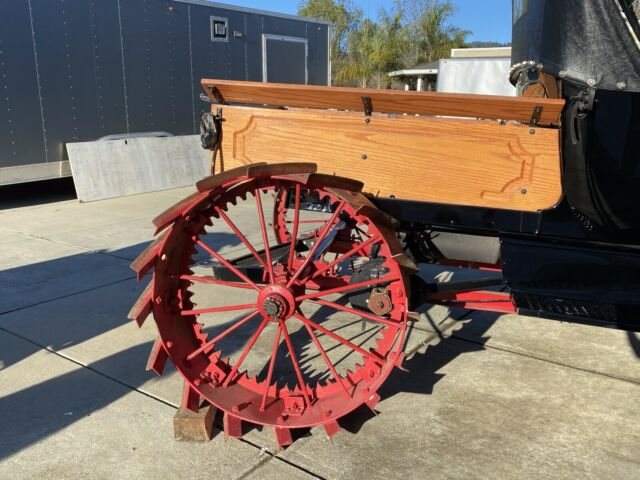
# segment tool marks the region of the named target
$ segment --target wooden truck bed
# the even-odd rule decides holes
[[[222,170],[257,162],[315,162],[320,172],[350,177],[364,182],[366,192],[376,196],[449,204],[529,211],[537,211],[553,207],[562,197],[559,120],[564,101],[523,97],[505,97],[290,85],[212,80],[203,80],[202,84],[213,103],[214,111],[223,103],[223,132],[219,162]]]

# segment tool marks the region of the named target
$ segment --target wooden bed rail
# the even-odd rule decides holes
[[[266,105],[276,107],[289,107],[359,111],[364,111],[370,107],[373,112],[383,113],[433,115],[509,120],[554,125],[558,125],[564,104],[563,100],[523,97],[514,97],[462,94],[350,88],[220,80],[204,79],[200,82],[211,100],[215,103],[249,105]]]

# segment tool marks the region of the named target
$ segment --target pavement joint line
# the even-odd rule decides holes
[[[256,472],[268,463],[272,461],[276,458],[274,455],[267,451],[265,451],[263,457],[261,458],[253,465],[247,470],[238,476],[235,480],[242,480],[246,479],[250,475]]]
[[[273,455],[274,459],[294,468],[303,472],[311,476],[317,480],[326,480],[326,478],[312,471],[293,462],[283,458],[279,456],[279,452]]]
[[[3,226],[4,229],[17,233],[33,238],[39,239],[66,246],[76,248],[83,250],[87,253],[95,253],[131,262],[131,259],[123,257],[101,250],[96,250],[66,242],[61,241],[29,233]]]
[[[60,351],[56,351],[29,338],[0,326],[0,331],[1,331],[27,342],[60,358],[70,362],[78,366],[86,369],[98,375],[103,377],[131,390],[135,391],[147,397],[155,400],[165,405],[173,408],[177,410],[179,407],[157,396],[139,389],[114,377],[83,363],[76,360]]]
[[[86,293],[95,290],[107,287],[135,279],[137,279],[135,275],[126,278],[117,280],[104,284],[96,286],[83,290],[73,292],[63,295],[24,306],[0,312],[0,316],[35,307],[40,305],[59,300]]]
[[[269,462],[274,460],[282,463],[293,468],[309,475],[313,478],[317,480],[326,480],[326,478],[315,473],[311,471],[306,468],[296,464],[295,463],[278,456],[278,453],[274,454],[268,453],[270,459],[266,461],[260,462],[258,463],[247,472],[241,475],[237,480],[241,480],[245,478],[252,473],[258,471],[265,465]],[[250,443],[253,446],[258,447]]]
[[[485,348],[519,356],[546,363],[570,369],[600,376],[610,379],[632,384],[636,386],[640,386],[640,381],[633,380],[593,370],[548,359],[529,354],[491,345],[455,335],[454,333],[449,336],[443,338],[451,338],[460,341],[474,344],[482,346]]]
[[[100,376],[130,390],[163,404],[178,411],[179,406],[160,397],[151,393],[129,384],[79,361],[67,355],[60,351],[56,351],[29,338],[0,326],[0,331],[13,336],[33,345],[54,355]],[[278,452],[274,453],[264,450],[268,460],[262,460],[255,464],[259,467],[271,459],[274,459],[288,465],[309,475],[319,480],[325,480],[324,478],[313,472],[299,465],[278,456]],[[251,441],[244,438],[237,439],[259,451],[263,451],[263,447]],[[253,468],[238,478],[240,479],[253,472],[257,468]],[[222,429],[220,425],[216,425],[221,431]]]
[[[413,328],[425,333],[431,333],[430,336],[411,349],[404,352],[407,357],[415,354],[422,348],[427,345],[437,337],[443,340],[451,338],[457,340],[482,346],[485,348],[516,355],[586,373],[590,373],[614,380],[630,383],[634,385],[640,386],[640,381],[633,380],[597,371],[547,359],[530,354],[488,344],[469,339],[455,334],[455,332],[449,333],[452,329],[460,324],[459,322],[465,319],[474,312],[472,310],[466,310],[460,316],[447,318],[455,321],[441,330],[435,324],[433,330],[423,327],[413,326]]]

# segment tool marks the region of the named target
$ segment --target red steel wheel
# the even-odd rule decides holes
[[[254,173],[250,166],[234,175],[219,175],[199,184],[200,191],[156,219],[158,228],[169,227],[166,233],[150,246],[131,266],[141,275],[154,266],[153,280],[131,312],[140,324],[151,310],[160,334],[148,365],[159,373],[168,357],[189,384],[188,394],[197,400],[201,397],[224,412],[226,434],[239,437],[242,421],[274,427],[279,445],[291,444],[291,429],[324,425],[329,436],[339,431],[337,420],[366,402],[372,409],[379,399],[376,392],[395,366],[400,366],[407,322],[406,269],[402,250],[385,216],[376,210],[362,194],[331,187],[337,180],[323,181],[323,175],[278,175],[277,166],[272,166],[276,174]],[[264,204],[277,192],[287,192],[294,197],[292,232],[299,230],[301,196],[314,195],[331,205],[312,244],[301,242],[293,234],[284,247],[273,248],[278,243],[265,224]],[[389,304],[382,315],[348,305],[348,294],[382,290]],[[355,269],[374,261],[376,275],[352,279]],[[329,248],[335,241],[340,231],[340,249]],[[237,261],[239,249],[245,254]]]

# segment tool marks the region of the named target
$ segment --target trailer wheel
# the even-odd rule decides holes
[[[169,358],[186,381],[186,405],[195,410],[202,398],[224,412],[224,426],[227,436],[241,436],[243,422],[273,427],[279,446],[292,443],[292,430],[323,425],[330,436],[339,430],[338,420],[364,403],[373,409],[379,399],[376,391],[396,366],[400,366],[407,322],[407,286],[400,244],[382,215],[371,215],[373,207],[362,194],[328,186],[336,182],[316,174],[298,175],[274,165],[245,168],[215,176],[199,184],[199,191],[155,219],[156,226],[167,231],[131,264],[140,277],[154,267],[152,282],[130,313],[141,324],[151,311],[160,333],[148,365],[159,373],[165,360]],[[280,246],[265,223],[264,208],[271,194],[288,191],[295,201],[291,240]],[[311,244],[298,241],[301,195],[313,194],[332,205]],[[389,304],[382,315],[350,308],[347,300],[350,293],[383,289]],[[381,265],[380,276],[353,283],[350,278],[358,266],[371,261],[373,255]]]

